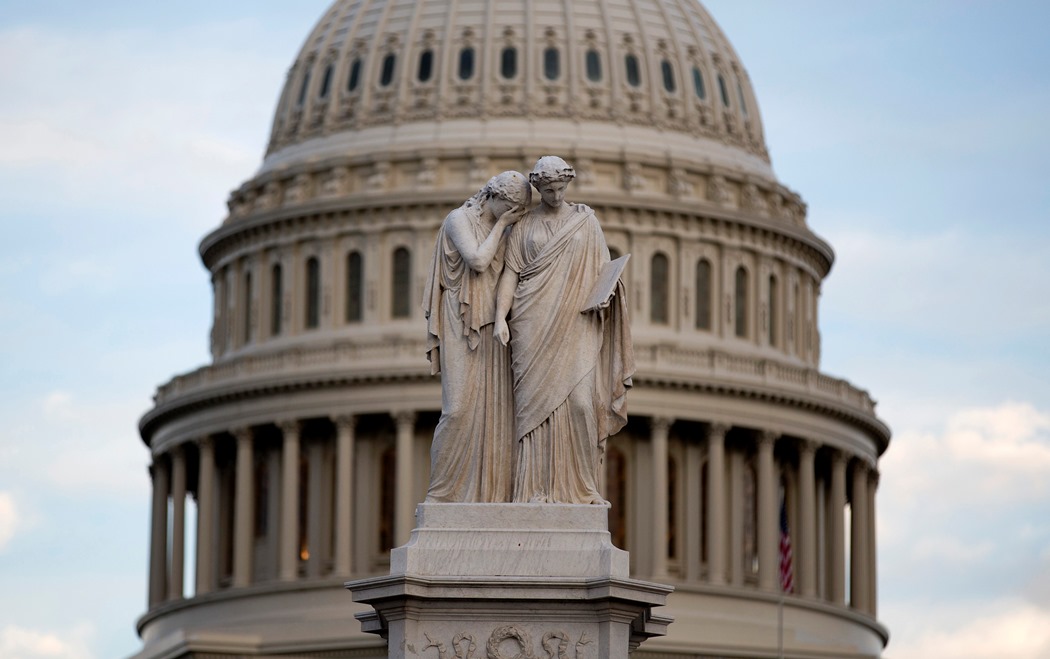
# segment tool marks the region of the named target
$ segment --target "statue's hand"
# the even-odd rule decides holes
[[[494,326],[493,335],[501,344],[505,346],[509,345],[510,337],[509,328],[505,319],[497,319]]]
[[[500,216],[499,221],[505,225],[509,226],[518,222],[523,216],[525,212],[524,206],[519,205],[513,207],[505,212]]]

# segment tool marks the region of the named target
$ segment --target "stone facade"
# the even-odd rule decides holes
[[[429,444],[440,408],[440,382],[429,374],[419,298],[435,234],[444,216],[500,170],[528,171],[539,155],[558,152],[578,169],[569,199],[595,208],[612,251],[632,255],[626,272],[637,366],[628,427],[609,441],[603,485],[613,543],[630,551],[630,576],[671,584],[669,636],[646,642],[638,656],[778,656],[876,657],[888,638],[877,618],[875,503],[879,459],[890,437],[866,391],[820,372],[819,295],[834,258],[830,246],[807,227],[805,202],[773,176],[747,72],[713,20],[693,0],[502,0],[485,3],[462,0],[339,0],[322,18],[291,69],[277,110],[267,155],[258,173],[230,194],[228,217],[199,246],[215,290],[210,363],[161,385],[139,428],[155,462],[149,608],[139,622],[144,657],[256,656],[385,657],[378,638],[359,631],[343,581],[388,574],[391,548],[407,541],[429,478]],[[779,590],[780,508],[784,508],[793,550],[794,591]],[[472,76],[461,79],[462,51],[474,47]],[[557,50],[559,76],[548,80],[546,52]],[[468,643],[437,638],[451,657]],[[505,50],[514,50],[514,75],[503,76]],[[421,75],[426,51],[432,52],[430,78]],[[700,71],[705,96],[698,95],[692,69]],[[601,75],[592,81],[588,67],[596,56]],[[476,657],[486,653],[480,632],[475,635]],[[444,657],[436,644],[420,656]]]

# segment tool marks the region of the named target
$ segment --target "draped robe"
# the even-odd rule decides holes
[[[514,502],[579,503],[605,503],[598,491],[599,473],[606,438],[620,430],[626,422],[625,398],[634,369],[626,302],[621,282],[607,310],[581,312],[603,267],[610,259],[604,236],[592,210],[584,205],[573,205],[567,218],[546,219],[528,213],[515,227],[508,240],[505,266],[517,272],[519,279],[511,307],[509,322],[514,383],[515,436],[518,441],[513,498]]]
[[[448,216],[439,231],[423,300],[428,329],[428,354],[433,374],[442,374],[442,412],[435,431],[431,451],[431,478],[426,501],[447,503],[474,502],[506,502],[510,500],[513,452],[513,411],[511,371],[508,350],[493,337],[492,326],[495,316],[495,291],[504,261],[505,243],[501,242],[489,266],[482,273],[472,270],[454,244],[447,227],[454,213],[466,213],[476,244],[484,242],[492,227],[483,223],[478,205],[466,204]]]

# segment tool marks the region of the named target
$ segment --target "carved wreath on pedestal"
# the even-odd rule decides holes
[[[486,644],[486,659],[544,659],[534,654],[532,638],[526,630],[509,624],[495,629],[491,634]],[[572,644],[570,637],[564,631],[550,631],[543,636],[541,645],[547,659],[581,659],[584,655],[583,646],[590,645],[592,641],[585,632],[574,645],[575,653],[570,656],[569,649]],[[424,634],[428,642],[423,650],[433,647],[438,650],[438,659],[478,659],[475,654],[476,645],[474,636],[463,632],[455,636],[451,645],[451,652],[446,644],[435,640],[428,634]],[[512,655],[504,654],[499,647],[507,640],[512,640],[517,646],[517,653]]]

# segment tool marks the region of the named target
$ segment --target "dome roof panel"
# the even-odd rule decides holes
[[[332,5],[310,35],[289,72],[275,117],[264,171],[272,160],[287,162],[289,152],[304,153],[302,146],[339,133],[353,133],[375,126],[468,119],[476,120],[558,118],[615,125],[640,125],[662,133],[681,134],[697,145],[697,160],[710,160],[708,145],[716,143],[737,151],[771,172],[754,95],[744,69],[727,39],[703,7],[692,0],[340,0]]]

